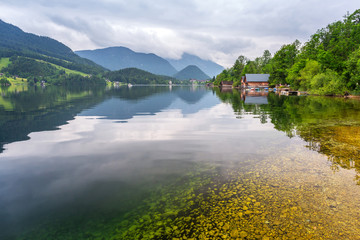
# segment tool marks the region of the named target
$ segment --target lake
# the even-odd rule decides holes
[[[242,93],[238,91],[179,86],[141,87],[104,88],[43,88],[1,89],[0,104],[0,239],[232,239],[360,239],[360,101],[339,98],[279,96],[273,93],[257,92]]]

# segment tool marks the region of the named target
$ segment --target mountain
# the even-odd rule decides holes
[[[155,74],[171,76],[175,74],[177,71],[168,61],[152,53],[148,54],[135,52],[128,48],[122,47],[110,47],[110,48],[91,50],[75,51],[80,56],[89,59],[102,66],[111,70],[118,70],[128,68],[136,68],[144,70]]]
[[[0,20],[0,58],[4,57],[21,56],[49,62],[69,69],[81,71],[87,73],[96,73],[104,70],[104,68],[87,59],[82,58],[75,54],[70,48],[58,41],[48,37],[40,36],[31,33],[27,33],[15,26]]]
[[[36,36],[38,35],[23,32],[20,28],[4,22],[0,19],[0,33],[1,31],[0,40],[0,48],[3,50],[7,49],[10,50],[20,51],[31,52],[42,54],[49,56],[61,58],[70,60],[77,57],[76,56],[72,51],[72,50],[63,44],[55,40],[48,37]]]
[[[204,80],[209,79],[211,78],[207,75],[200,69],[197,66],[193,65],[189,65],[174,75],[175,78],[181,80],[191,80],[189,79]]]
[[[223,67],[216,63],[209,60],[204,60],[196,56],[186,53],[182,54],[182,58],[177,60],[173,59],[165,59],[173,66],[179,71],[187,66],[191,65],[195,65],[199,67],[203,72],[212,77],[216,76],[224,70],[224,67]]]

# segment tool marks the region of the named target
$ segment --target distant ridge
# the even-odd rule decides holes
[[[168,61],[152,53],[148,54],[135,52],[128,48],[124,47],[111,47],[102,49],[76,51],[75,53],[82,57],[89,59],[102,66],[109,69],[114,71],[127,68],[137,68],[155,74],[162,75],[173,76],[177,71]]]
[[[197,56],[186,53],[184,53],[181,58],[177,60],[173,59],[167,59],[170,63],[171,64],[179,71],[187,66],[191,65],[195,65],[201,69],[204,73],[212,77],[216,76],[224,70],[224,67],[216,63],[209,60],[204,60],[200,58]]]
[[[204,80],[209,79],[211,78],[207,75],[200,69],[197,66],[193,65],[189,65],[174,75],[175,78],[181,80],[191,80],[189,79]]]

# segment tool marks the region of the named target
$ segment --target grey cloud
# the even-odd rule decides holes
[[[340,20],[347,11],[352,12],[358,7],[358,0],[349,0],[345,1],[331,0],[327,1],[319,0],[276,0],[272,1],[262,0],[228,0],[224,1],[212,0],[205,1],[201,0],[158,0],[154,1],[138,0],[64,0],[60,1],[50,0],[1,0],[0,5],[0,18],[28,31],[38,34],[53,37],[66,44],[74,50],[122,45],[138,51],[153,52],[164,57],[180,56],[184,52],[197,54],[204,58],[223,61],[220,63],[229,67],[240,53],[253,59],[267,49],[274,53],[277,47],[295,40],[305,41],[317,30],[336,20]]]
[[[224,39],[217,42],[214,46],[215,49],[220,49],[221,51],[222,52],[226,54],[230,54],[234,52],[240,52],[245,50],[249,48],[253,48],[256,47],[254,42],[253,42],[249,39],[243,39],[239,38],[241,39]]]

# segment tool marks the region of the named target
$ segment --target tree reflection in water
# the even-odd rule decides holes
[[[351,99],[312,96],[302,97],[293,96],[289,97],[285,96],[280,96],[274,93],[260,92],[241,92],[235,89],[227,92],[223,92],[219,89],[214,89],[216,95],[224,102],[231,104],[236,114],[241,118],[242,115],[249,113],[257,115],[262,123],[271,122],[277,130],[285,132],[289,138],[298,136],[307,142],[307,147],[322,154],[326,155],[332,164],[331,168],[336,171],[340,167],[346,169],[355,169],[357,173],[356,181],[360,184],[360,101]],[[262,98],[261,100],[255,98]]]

